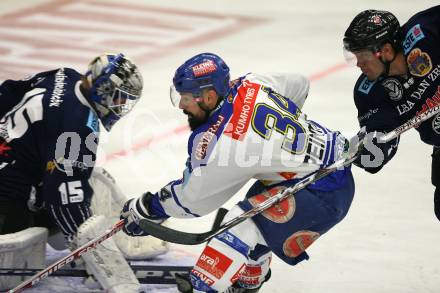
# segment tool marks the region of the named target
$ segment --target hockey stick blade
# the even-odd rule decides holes
[[[150,221],[145,219],[141,219],[139,225],[142,229],[151,235],[164,241],[174,243],[186,245],[196,245],[204,242],[217,232],[217,230],[213,230],[203,233],[193,233],[185,232],[173,229]]]
[[[229,229],[258,214],[269,208],[275,204],[294,194],[308,185],[324,177],[342,167],[351,164],[358,155],[358,152],[354,152],[348,159],[342,159],[325,169],[321,169],[301,180],[292,187],[286,189],[281,193],[267,199],[248,211],[224,223],[218,227],[203,233],[190,233],[172,229],[153,222],[146,219],[141,219],[139,225],[144,231],[155,237],[168,242],[186,245],[196,245],[207,241]]]
[[[378,141],[383,143],[388,142],[394,139],[403,133],[417,126],[421,123],[431,118],[440,112],[440,105],[438,105],[416,116],[409,120],[405,123],[391,131],[378,137]]]

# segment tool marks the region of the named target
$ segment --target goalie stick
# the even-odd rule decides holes
[[[273,196],[260,203],[248,211],[218,226],[207,232],[201,233],[189,233],[172,229],[150,221],[146,219],[141,219],[139,225],[146,232],[153,236],[168,242],[187,245],[196,245],[207,241],[229,229],[262,212],[279,202],[294,194],[300,190],[333,172],[352,163],[358,155],[359,151],[362,147],[362,143],[358,143],[358,138],[356,135],[352,140],[356,139],[356,151],[351,154],[346,159],[342,159],[324,169],[321,169],[313,173],[296,183],[293,187],[287,188],[284,191]]]
[[[141,284],[176,284],[175,276],[176,274],[187,275],[192,267],[188,266],[175,266],[131,265],[131,267],[137,278]],[[0,268],[0,276],[30,276],[42,270],[40,269],[26,269]],[[85,269],[62,269],[55,272],[49,276],[58,277],[80,277],[85,278],[90,276]]]
[[[23,282],[13,289],[9,290],[8,293],[16,293],[21,292],[26,289],[33,287],[37,283],[59,269],[63,266],[67,264],[80,257],[85,253],[93,249],[99,244],[105,240],[109,238],[118,232],[123,228],[124,224],[124,220],[119,220],[118,222],[99,236],[91,240],[80,247],[76,249],[68,255],[62,258],[43,270],[34,275],[29,279]]]

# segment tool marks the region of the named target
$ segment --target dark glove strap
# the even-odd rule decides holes
[[[148,214],[146,216],[143,212],[142,214],[145,218],[154,220],[163,219],[160,217],[154,216],[150,211],[150,204],[154,196],[154,194],[150,192],[147,192],[143,194],[140,202],[136,203],[138,204],[141,202],[141,203],[145,208],[147,210]],[[139,211],[142,211],[138,208],[140,207],[137,207]]]

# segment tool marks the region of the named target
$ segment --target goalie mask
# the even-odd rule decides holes
[[[89,98],[93,101],[97,114],[106,130],[109,131],[118,120],[130,112],[141,96],[143,84],[142,77],[137,67],[128,59],[122,54],[105,54],[95,58],[88,66],[88,70],[85,75],[91,88]]]

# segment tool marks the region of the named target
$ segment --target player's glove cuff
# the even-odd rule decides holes
[[[150,204],[154,196],[151,192],[147,192],[137,199],[135,204],[138,211],[141,216],[150,220],[160,222],[160,223],[164,221],[164,219],[153,214],[149,211]]]
[[[149,192],[147,192],[140,197],[128,200],[124,205],[120,215],[120,219],[125,219],[125,224],[123,230],[125,233],[131,236],[144,236],[148,235],[139,227],[139,223],[141,219],[147,219],[154,222],[158,223],[162,223],[165,219],[150,214],[148,209],[149,203],[154,195]]]

